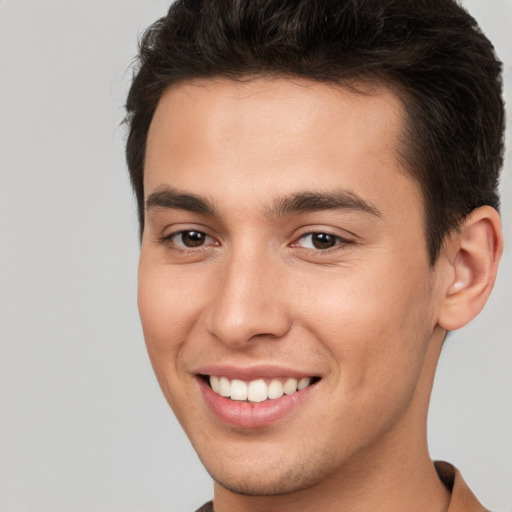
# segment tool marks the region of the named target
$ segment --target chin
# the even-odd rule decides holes
[[[290,480],[288,474],[277,478],[277,481],[272,481],[262,480],[258,478],[249,478],[243,480],[239,478],[228,479],[216,478],[211,475],[215,482],[229,491],[235,494],[247,496],[276,496],[292,494],[306,489],[315,485],[306,479],[299,478]]]
[[[239,495],[252,496],[275,496],[291,494],[310,488],[325,480],[329,472],[327,468],[331,466],[325,461],[317,460],[315,465],[310,461],[280,461],[269,463],[265,468],[260,465],[257,469],[253,464],[248,463],[242,467],[239,466],[230,470],[226,470],[226,465],[219,465],[213,468],[205,464],[206,469],[214,481],[219,485],[231,492]]]

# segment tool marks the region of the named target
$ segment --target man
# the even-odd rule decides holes
[[[167,16],[150,27],[142,41],[139,67],[129,94],[127,160],[138,201],[142,240],[139,274],[139,308],[148,351],[161,388],[214,482],[214,500],[201,509],[219,512],[269,510],[468,512],[484,510],[452,465],[431,462],[426,441],[426,414],[436,366],[447,333],[465,325],[479,313],[491,292],[503,246],[496,189],[502,161],[504,121],[499,61],[472,18],[453,1],[374,0],[205,2],[183,0],[172,5]]]

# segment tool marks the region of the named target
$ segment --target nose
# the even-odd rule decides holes
[[[208,331],[225,344],[237,348],[244,348],[256,339],[276,339],[285,335],[291,327],[291,313],[289,309],[286,294],[287,287],[282,268],[268,256],[254,253],[245,255],[234,255],[222,264],[222,268],[218,275],[218,282],[208,308],[206,316],[206,323]]]

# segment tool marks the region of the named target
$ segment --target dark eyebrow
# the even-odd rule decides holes
[[[382,215],[379,210],[356,194],[348,190],[339,190],[332,192],[300,192],[288,197],[279,198],[274,203],[269,212],[272,217],[301,213],[308,213],[323,210],[335,210],[342,209],[359,211],[373,215],[380,218]]]
[[[381,213],[376,208],[356,194],[346,189],[333,192],[299,192],[292,195],[276,199],[268,211],[270,218],[292,214],[315,212],[314,211],[343,209],[361,211],[381,218]],[[216,211],[211,201],[203,197],[193,194],[181,192],[168,186],[158,188],[146,198],[146,210],[162,208],[180,209],[198,213],[205,215],[216,216]]]
[[[166,186],[159,188],[148,196],[146,200],[146,210],[162,208],[175,209],[180,209],[202,214],[214,216],[216,213],[212,203],[208,199],[192,194],[179,192],[175,189]]]

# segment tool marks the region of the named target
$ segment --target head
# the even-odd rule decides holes
[[[139,307],[150,358],[165,395],[208,470],[222,487],[241,494],[274,495],[301,492],[325,482],[339,493],[337,483],[390,466],[403,468],[426,453],[425,423],[433,374],[446,331],[461,326],[478,313],[490,291],[501,247],[496,189],[502,154],[503,106],[500,97],[500,68],[490,44],[467,13],[452,1],[254,1],[246,2],[177,2],[143,37],[139,67],[128,98],[128,163],[139,206],[142,240],[139,280]]]
[[[444,0],[422,3],[411,0],[304,1],[296,2],[256,0],[249,2],[174,2],[166,16],[155,23],[147,30],[141,42],[139,64],[127,101],[129,132],[126,151],[128,165],[138,204],[140,228],[144,229],[144,167],[147,137],[152,118],[163,92],[173,85],[181,82],[209,78],[228,78],[234,80],[247,80],[253,77],[284,75],[344,86],[357,90],[361,84],[385,84],[399,97],[405,108],[406,118],[401,140],[401,152],[407,170],[421,187],[425,209],[425,234],[431,263],[435,262],[445,236],[473,210],[482,205],[499,206],[497,188],[503,157],[504,110],[501,95],[501,66],[488,39],[483,35],[473,18],[453,0]]]

